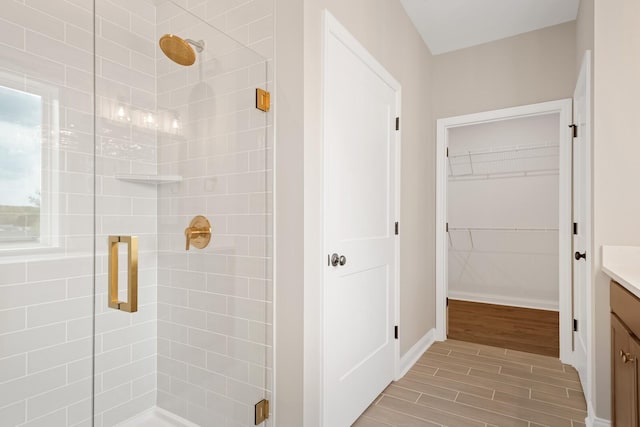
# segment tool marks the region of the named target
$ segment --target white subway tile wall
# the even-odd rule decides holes
[[[80,425],[91,420],[91,364],[92,350],[91,323],[93,308],[93,116],[93,58],[92,35],[93,19],[91,1],[64,1],[28,0],[23,2],[9,1],[0,12],[0,85],[24,91],[47,94],[47,107],[42,130],[43,151],[48,152],[54,161],[46,167],[57,182],[49,182],[43,188],[50,197],[51,217],[57,218],[57,227],[50,229],[52,248],[36,250],[11,250],[6,247],[0,248],[0,424],[8,426],[63,426]],[[77,333],[74,327],[79,321],[86,325],[87,333]]]
[[[230,1],[184,1],[181,5],[196,15],[205,16],[232,35],[232,39],[167,4],[157,8],[157,38],[168,32],[195,40],[204,40],[206,46],[193,67],[184,68],[159,55],[157,60],[158,110],[169,112],[180,120],[180,133],[158,133],[158,169],[161,174],[183,176],[182,182],[159,187],[158,214],[158,406],[202,426],[253,426],[253,405],[271,394],[272,338],[271,222],[272,130],[269,115],[255,110],[255,89],[269,87],[268,64],[271,59],[241,45],[249,41],[249,29],[255,28],[256,39],[273,44],[272,24],[273,4],[272,0]],[[212,222],[213,240],[206,249],[185,251],[184,229],[195,215],[204,215]]]
[[[119,179],[118,175],[157,173],[156,82],[155,68],[149,65],[155,61],[157,42],[155,38],[155,6],[150,2],[144,1],[126,3],[107,0],[96,0],[96,169],[97,174],[96,199],[96,262],[100,268],[96,276],[95,339],[95,426],[112,426],[154,406],[157,398],[155,380],[157,360],[157,308],[156,304],[157,264],[157,190],[155,185],[127,182]],[[107,308],[107,240],[109,235],[135,235],[139,238],[138,311],[132,314]],[[119,298],[126,301],[126,245],[120,244]],[[82,335],[91,334],[90,330],[82,329],[77,332]]]
[[[261,54],[244,48],[169,2],[114,0],[95,0],[95,54],[96,125],[94,165],[93,92],[93,0],[26,0],[12,1],[0,11],[0,84],[28,91],[34,85],[50,87],[59,101],[59,133],[52,138],[42,137],[47,149],[57,154],[58,248],[42,253],[1,253],[0,258],[0,418],[2,426],[91,426],[91,409],[93,309],[93,276],[95,270],[95,427],[113,426],[157,404],[202,426],[251,426],[253,404],[271,393],[272,343],[271,219],[272,131],[271,116],[254,110],[254,87],[269,87],[273,39],[272,24],[273,0],[244,0],[176,1],[178,5],[220,27]],[[140,244],[139,311],[133,315],[107,308],[107,235],[138,235]],[[206,40],[206,49],[192,68],[182,68],[167,60],[156,45],[163,32],[175,32],[187,38]],[[213,223],[213,242],[206,250],[185,252],[183,231],[193,215],[206,214]],[[171,174],[185,177],[181,183],[157,185],[127,182],[116,177],[128,174]],[[121,298],[126,299],[124,266],[121,260]],[[94,222],[96,253],[94,267]]]

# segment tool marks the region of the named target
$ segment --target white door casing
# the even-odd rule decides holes
[[[396,323],[397,277],[396,253],[397,243],[394,226],[397,216],[397,155],[399,135],[395,127],[396,117],[399,112],[400,84],[326,11],[325,22],[323,101],[324,190],[324,246],[327,256],[323,284],[323,425],[327,427],[345,427],[351,425],[384,388],[393,380],[397,361],[397,342],[394,338],[394,327]],[[346,264],[331,265],[330,254],[345,256]]]
[[[448,241],[445,229],[447,218],[447,153],[449,129],[501,120],[548,114],[559,114],[559,160],[560,166],[559,189],[559,287],[560,359],[566,363],[572,363],[572,322],[571,261],[572,257],[571,232],[571,131],[571,99],[566,99],[465,115],[441,119],[437,119],[436,166],[436,333],[436,340],[445,340],[447,331],[446,300],[448,293]]]
[[[588,389],[587,382],[587,364],[589,344],[590,324],[589,312],[591,305],[590,285],[591,281],[591,260],[593,254],[589,253],[591,246],[591,220],[590,216],[591,194],[590,166],[591,160],[591,120],[590,116],[591,90],[591,51],[585,51],[573,98],[573,123],[576,127],[577,135],[573,140],[573,220],[576,225],[573,237],[573,253],[585,254],[585,258],[573,259],[573,296],[572,300],[573,316],[577,323],[577,330],[573,334],[573,364],[579,373],[586,394]]]

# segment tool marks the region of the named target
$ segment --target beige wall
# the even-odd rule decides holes
[[[303,299],[304,295],[303,278],[304,253],[303,248],[303,107],[304,82],[303,65],[303,2],[296,0],[275,0],[275,82],[273,102],[275,113],[275,189],[274,193],[275,213],[274,277],[276,285],[274,289],[275,369],[274,373],[275,413],[272,426],[303,426],[303,347],[304,343],[303,326]]]
[[[594,187],[593,191],[594,231],[595,309],[595,351],[595,406],[597,417],[609,418],[610,363],[609,350],[610,337],[608,279],[601,271],[601,245],[640,245],[640,228],[637,221],[640,216],[640,199],[637,189],[640,178],[638,163],[640,156],[640,127],[637,122],[640,115],[640,28],[640,3],[636,0],[614,0],[605,2],[595,2],[595,52],[594,119]]]
[[[571,97],[576,80],[575,67],[576,31],[574,21],[504,39],[435,56],[434,81],[434,111],[437,118],[441,118]]]
[[[322,148],[320,136],[321,89],[322,13],[325,7],[343,24],[402,85],[402,162],[401,187],[400,344],[402,355],[435,326],[434,285],[435,274],[434,255],[434,230],[435,212],[433,204],[435,193],[434,129],[430,106],[431,55],[399,2],[384,0],[311,0],[305,2],[304,20],[305,44],[304,142],[305,254],[305,427],[317,425],[319,418],[320,367],[319,360],[320,317],[318,302],[321,296],[322,250],[322,222],[319,213],[322,206]]]
[[[435,325],[434,285],[435,197],[435,119],[450,116],[571,97],[576,77],[576,50],[589,46],[589,24],[571,22],[435,57],[430,55],[399,3],[382,0],[309,0],[302,5],[296,0],[276,0],[276,160],[276,227],[293,231],[276,234],[276,309],[276,418],[279,427],[317,425],[319,418],[320,377],[319,366],[320,319],[316,304],[320,297],[322,264],[316,260],[323,259],[320,210],[321,206],[322,172],[320,129],[322,11],[326,7],[365,46],[402,85],[402,117],[401,314],[401,355]],[[304,25],[292,25],[300,20],[304,15]],[[304,97],[298,90],[304,86]],[[300,233],[304,229],[304,244]]]
[[[587,50],[593,50],[594,46],[594,0],[581,0],[576,21],[576,77],[579,72],[581,65],[584,53]]]
[[[435,196],[434,128],[429,103],[430,96],[431,55],[401,6],[397,2],[363,0],[346,2],[337,0],[317,0],[309,3],[305,13],[305,147],[308,151],[306,164],[310,166],[305,184],[309,207],[319,207],[320,181],[319,171],[321,154],[320,125],[321,89],[320,82],[322,11],[325,7],[345,26],[402,85],[402,115],[401,236],[401,296],[400,300],[401,324],[401,356],[435,325],[435,312],[428,302],[434,298],[434,234],[433,230],[434,212],[432,201]],[[312,209],[307,230],[318,238],[320,218],[314,214],[320,209]],[[317,273],[307,278],[317,283]],[[323,265],[318,262],[314,262],[314,271]]]
[[[275,416],[278,427],[317,426],[320,418],[320,317],[318,302],[321,298],[322,222],[319,214],[322,204],[322,149],[320,137],[321,88],[322,14],[326,7],[363,44],[402,85],[402,137],[401,252],[400,343],[402,355],[435,326],[434,288],[434,240],[435,158],[433,119],[430,108],[431,55],[399,3],[386,0],[361,0],[345,2],[337,0],[317,0],[302,2],[295,0],[276,0],[276,56],[275,69],[276,145],[276,184],[275,188],[276,234],[275,340],[276,344]]]

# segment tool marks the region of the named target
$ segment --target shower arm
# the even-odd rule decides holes
[[[186,38],[185,41],[195,47],[196,51],[199,53],[203,51],[205,46],[205,44],[204,40],[195,41],[195,40]]]

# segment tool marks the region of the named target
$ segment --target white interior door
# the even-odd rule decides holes
[[[573,215],[574,225],[573,248],[574,253],[573,264],[573,313],[575,325],[573,339],[574,348],[573,355],[573,363],[579,373],[585,387],[587,357],[588,341],[588,309],[589,305],[588,294],[590,278],[591,253],[588,253],[590,242],[590,157],[590,52],[586,52],[583,61],[574,94],[573,122],[577,127],[577,135],[573,140]]]
[[[329,258],[325,261],[323,327],[324,393],[323,425],[329,427],[345,427],[351,425],[393,378],[395,357],[394,323],[395,273],[395,197],[396,115],[399,86],[360,44],[329,16],[326,31],[324,85],[324,150],[325,155],[324,188],[324,220],[325,248]],[[336,266],[331,261],[331,254],[337,254]]]

